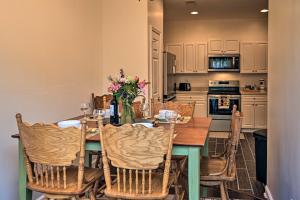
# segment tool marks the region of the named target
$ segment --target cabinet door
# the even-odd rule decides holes
[[[260,103],[255,103],[254,110],[255,108],[255,128],[258,128],[263,129],[267,128],[267,102],[258,102]]]
[[[167,51],[176,55],[176,59],[175,63],[176,67],[176,73],[182,73],[184,71],[183,66],[183,44],[168,44],[167,47]]]
[[[207,73],[208,66],[207,57],[207,44],[196,44],[196,66],[195,71],[199,73]]]
[[[254,48],[255,50],[254,56],[254,68],[255,72],[262,73],[267,73],[268,67],[268,44],[266,43],[256,43]]]
[[[207,102],[205,101],[198,101],[197,103],[196,101],[194,113],[194,117],[207,117]]]
[[[242,43],[241,46],[240,63],[240,69],[241,73],[251,73],[253,72],[254,62],[254,44],[252,43]]]
[[[208,52],[211,54],[222,54],[223,52],[223,40],[219,40],[215,39],[217,40],[210,40],[209,43]]]
[[[184,44],[184,72],[188,73],[195,72],[195,61],[196,63],[195,54],[195,48],[194,44]]]
[[[242,103],[242,110],[244,117],[242,123],[242,128],[254,128],[254,103],[248,102],[244,103]]]
[[[239,40],[225,40],[224,43],[224,53],[239,54],[240,50]]]

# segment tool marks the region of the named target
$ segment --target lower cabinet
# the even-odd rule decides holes
[[[242,110],[244,117],[243,119],[242,128],[248,128],[263,129],[267,128],[267,96],[265,95],[242,95]]]
[[[179,102],[186,103],[195,102],[194,118],[195,117],[207,117],[207,95],[205,94],[176,94],[176,101]]]

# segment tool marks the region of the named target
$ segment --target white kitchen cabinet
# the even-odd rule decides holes
[[[254,120],[255,118],[254,125],[255,123],[255,128],[259,128],[262,129],[267,128],[267,102],[259,102],[255,103],[255,115]]]
[[[223,52],[223,40],[219,39],[211,39],[213,40],[209,40],[208,52],[211,54],[222,54]]]
[[[240,47],[239,40],[233,40],[225,39],[227,40],[217,39],[213,39],[209,40],[208,50],[209,54],[225,54],[223,53],[232,54],[239,54],[240,50],[239,49]]]
[[[207,59],[207,44],[205,43],[179,43],[177,44],[167,44],[167,51],[168,51],[176,55],[176,73],[207,73],[208,64]]]
[[[173,43],[175,44],[168,44],[166,45],[166,49],[167,51],[176,55],[176,63],[175,61],[176,67],[176,73],[182,73],[184,72],[183,63],[184,65],[183,60],[184,62],[183,55],[184,57],[183,52],[183,43],[175,43],[177,44]]]
[[[223,48],[224,52],[222,53],[235,54],[239,54],[240,50],[240,44],[239,40],[224,40],[224,50]]]
[[[186,103],[195,102],[195,104],[194,117],[207,117],[207,95],[205,94],[192,94],[188,92],[185,94],[176,94],[176,101],[179,102]]]
[[[196,63],[195,72],[200,73],[207,73],[208,71],[208,63],[207,48],[207,44],[203,43],[197,43],[196,45],[195,43],[196,51]]]
[[[266,43],[256,43],[254,49],[254,68],[255,72],[260,73],[267,73],[268,67],[268,44]]]
[[[242,128],[249,128],[262,129],[267,128],[267,96],[265,95],[242,95],[242,111],[244,116],[242,126]]]
[[[240,69],[241,73],[267,73],[268,69],[268,44],[265,42],[245,42],[241,43],[241,48],[240,61],[241,59],[240,65]]]
[[[254,47],[253,43],[249,43],[251,42],[247,43],[242,43],[241,46],[240,63],[240,72],[243,73],[251,73],[253,72],[254,62]]]
[[[254,106],[253,104],[255,103],[249,102],[244,102],[246,103],[242,103],[242,110],[244,118],[243,117],[242,126],[244,128],[254,128],[255,124],[254,126]]]
[[[192,42],[191,44],[184,44],[184,66],[183,68],[185,73],[190,73],[195,72],[196,63],[196,59],[195,57],[196,55],[195,50],[195,46]]]

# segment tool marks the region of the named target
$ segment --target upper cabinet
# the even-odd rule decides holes
[[[241,57],[240,69],[241,73],[267,73],[268,71],[268,43],[266,42],[244,42],[242,43],[241,44],[241,48],[240,59]]]
[[[184,44],[184,72],[186,73],[190,73],[195,72],[196,61],[195,57],[196,55],[195,50],[195,46],[192,42],[191,44]]]
[[[208,49],[208,53],[211,54],[239,54],[240,51],[239,46],[239,40],[229,40],[215,39],[211,39],[213,40],[209,40]]]
[[[184,72],[183,65],[183,44],[181,43],[178,43],[174,44],[168,44],[166,47],[167,51],[176,55],[176,59],[175,63],[176,67],[176,73],[180,73]]]
[[[166,50],[176,55],[176,73],[207,73],[208,64],[207,59],[207,44],[205,43],[185,43],[183,44],[167,44],[166,46]]]
[[[195,43],[196,55],[196,63],[195,72],[200,73],[207,73],[208,71],[208,63],[207,48],[207,44],[203,43],[197,43],[196,45]]]

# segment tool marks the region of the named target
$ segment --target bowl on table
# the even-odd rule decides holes
[[[79,128],[81,127],[81,123],[80,120],[65,120],[67,121],[62,121],[58,122],[58,126],[61,128],[65,128],[72,127]]]

